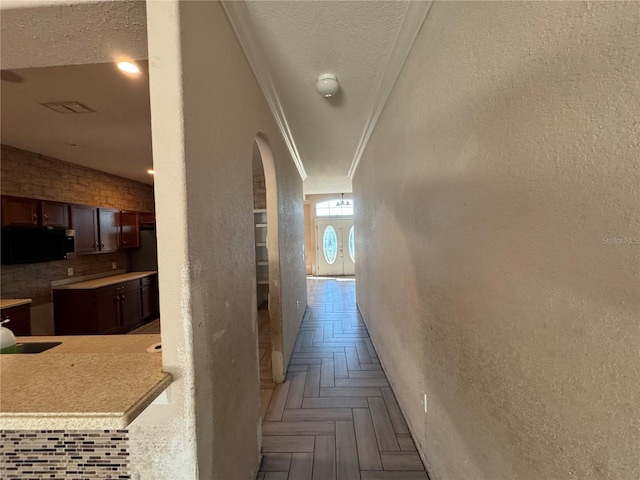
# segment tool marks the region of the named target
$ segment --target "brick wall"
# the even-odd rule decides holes
[[[8,146],[1,145],[1,175],[0,188],[2,194],[129,210],[152,211],[154,207],[152,186],[45,156]],[[128,268],[128,255],[124,252],[105,254],[84,255],[64,260],[33,264],[2,266],[1,279],[1,298],[30,298],[34,300],[32,306],[51,302],[51,281],[67,278],[67,268],[74,267],[74,277],[112,271],[112,262],[116,263],[118,269]]]
[[[266,192],[265,179],[264,175],[253,175],[253,191],[254,205],[254,209],[266,209]]]

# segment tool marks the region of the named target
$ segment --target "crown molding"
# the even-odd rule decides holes
[[[303,165],[280,101],[267,65],[252,32],[250,17],[244,1],[223,1],[221,3],[255,76],[269,106],[302,180],[306,178],[307,174]]]
[[[364,130],[357,147],[352,163],[348,172],[348,177],[352,180],[367,144],[374,130],[378,120],[383,110],[411,49],[432,5],[432,0],[425,1],[410,1],[403,21],[395,41],[385,69],[380,79],[375,93],[371,111],[367,119]]]

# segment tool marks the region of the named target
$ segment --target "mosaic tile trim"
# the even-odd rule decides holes
[[[89,479],[104,480],[122,480],[131,478],[129,458],[129,438],[127,430],[79,431],[53,430],[28,431],[0,430],[0,479],[20,479],[85,480]]]

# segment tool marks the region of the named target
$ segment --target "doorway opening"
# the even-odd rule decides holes
[[[252,165],[253,183],[253,198],[254,206],[253,215],[255,238],[256,297],[259,362],[260,370],[261,404],[265,409],[268,402],[266,390],[273,390],[276,384],[284,381],[284,366],[279,259],[277,187],[275,167],[270,147],[266,138],[260,132],[254,139]]]
[[[355,274],[355,248],[353,218],[317,219],[316,219],[317,269],[318,276],[351,276]]]
[[[308,208],[305,212],[308,228],[306,235],[311,267],[306,273],[316,276],[323,276],[338,277],[355,275],[355,237],[356,233],[354,229],[354,201],[351,194],[343,194],[339,197],[334,194],[326,194],[322,195],[307,195]]]

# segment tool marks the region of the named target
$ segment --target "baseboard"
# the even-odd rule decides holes
[[[420,457],[428,477],[429,480],[433,479],[429,472],[428,465],[425,453],[420,449],[418,444],[415,440],[415,433],[407,415],[397,396],[396,397],[397,402],[408,428],[409,432]],[[374,338],[371,334],[371,329],[365,317],[362,312],[358,302],[356,300],[356,307],[360,316],[362,319],[369,333],[369,337],[378,355],[379,360],[386,377],[390,384],[395,396],[395,391],[392,378],[389,375],[384,363],[383,359],[380,355],[379,350],[375,343]]]

